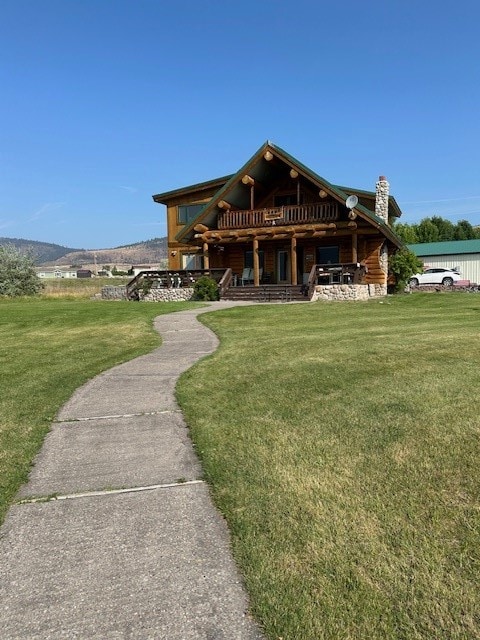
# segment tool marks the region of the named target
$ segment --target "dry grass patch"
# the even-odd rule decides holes
[[[112,286],[120,286],[129,282],[132,277],[121,278],[95,277],[93,278],[65,278],[45,279],[42,281],[44,285],[42,296],[48,298],[68,298],[72,299],[81,298],[90,298],[100,293],[102,288],[107,285]]]

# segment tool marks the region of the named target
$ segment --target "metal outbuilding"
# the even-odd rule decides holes
[[[469,240],[449,241],[429,243],[411,244],[407,245],[409,249],[415,253],[423,262],[425,267],[444,267],[452,269],[458,269],[463,279],[470,280],[471,283],[480,284],[480,239]]]

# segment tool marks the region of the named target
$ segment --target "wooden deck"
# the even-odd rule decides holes
[[[329,202],[331,203],[317,203],[301,205],[287,205],[279,207],[249,210],[232,210],[221,212],[218,217],[218,229],[236,229],[262,227],[281,225],[304,224],[322,222],[327,223],[337,221],[339,214],[338,203]]]

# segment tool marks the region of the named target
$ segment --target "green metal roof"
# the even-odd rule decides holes
[[[195,184],[158,194],[152,196],[153,200],[158,203],[167,204],[173,197],[184,196],[190,193],[205,190],[214,187],[220,188],[224,184],[231,178],[233,174],[228,174],[230,175]]]
[[[452,255],[455,254],[465,254],[480,253],[480,239],[469,240],[449,241],[426,243],[408,244],[407,247],[418,256]]]

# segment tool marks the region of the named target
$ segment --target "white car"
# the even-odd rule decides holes
[[[410,279],[410,285],[413,287],[420,285],[433,284],[440,284],[446,286],[451,286],[457,281],[461,280],[460,274],[455,270],[444,268],[428,268],[422,273],[414,274]]]

